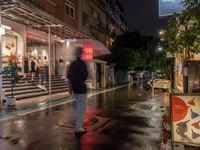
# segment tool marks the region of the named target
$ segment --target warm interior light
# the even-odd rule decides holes
[[[61,43],[64,43],[66,41],[64,40],[60,40]]]
[[[83,54],[82,59],[85,60],[89,61],[93,60],[93,48],[87,47],[83,49]]]
[[[70,44],[69,40],[67,40],[66,45],[67,49],[70,45]]]

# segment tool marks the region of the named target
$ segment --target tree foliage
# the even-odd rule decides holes
[[[158,57],[161,57],[156,54],[161,53],[156,51],[156,46],[158,39],[154,38],[151,36],[145,36],[140,34],[140,33],[136,31],[134,32],[129,32],[118,37],[115,42],[111,50],[112,55],[109,56],[107,60],[108,62],[116,64],[116,68],[124,70],[151,70],[158,69],[159,67]]]
[[[200,4],[198,0],[186,0],[184,1],[185,9],[182,13],[178,14],[174,14],[170,19],[168,24],[167,31],[165,35],[165,37],[168,43],[168,51],[172,53],[179,53],[183,54],[185,59],[189,59],[193,56],[191,55],[194,54],[200,53],[200,8]]]
[[[8,59],[9,60],[8,65],[4,67],[2,73],[10,82],[11,87],[12,97],[12,99],[14,95],[13,94],[13,88],[15,85],[20,79],[19,72],[21,72],[22,69],[21,68],[19,65],[19,62],[17,57],[16,56],[16,55],[11,54]]]

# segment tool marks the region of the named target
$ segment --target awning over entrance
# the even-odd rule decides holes
[[[30,0],[0,0],[1,13],[3,17],[31,27],[27,29],[27,34],[30,34],[31,28],[34,28],[41,31],[46,31],[44,32],[48,33],[48,26],[55,25],[54,27],[51,28],[51,35],[54,35],[63,39],[79,39],[76,41],[77,45],[81,45],[83,47],[89,47],[93,48],[94,52],[94,57],[110,54],[109,50],[104,46],[104,44],[96,40],[93,40],[93,37],[89,35],[82,33],[79,29],[72,27],[68,24],[54,17],[43,11],[38,8],[34,7],[29,1]],[[47,39],[48,35],[46,34],[47,35],[44,34]],[[51,39],[56,37],[51,36]],[[56,26],[57,25],[63,25],[61,26]]]
[[[62,25],[62,27],[53,27],[51,30],[51,34],[56,35],[62,38],[67,39],[65,38],[70,38],[85,39],[92,38],[91,36],[83,33],[78,29],[70,26],[70,25],[62,21],[61,21],[54,17],[43,11],[38,8],[34,7],[31,3],[26,0],[0,0],[1,11],[2,17],[27,25],[29,25],[42,31],[48,32],[48,30],[47,26],[50,25]],[[13,8],[14,6],[14,10]]]
[[[80,46],[84,48],[90,48],[94,51],[93,52],[94,57],[97,57],[110,54],[110,50],[109,52],[108,48],[104,47],[106,46],[100,42],[96,40],[90,39],[79,39],[73,42],[75,43],[72,45],[76,46]]]

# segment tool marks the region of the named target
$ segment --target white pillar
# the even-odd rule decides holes
[[[1,98],[0,96],[1,104],[2,106],[2,101],[3,95],[2,97],[3,93],[2,87],[3,89],[2,84],[2,36],[0,33],[0,94]],[[0,9],[0,28],[2,23],[2,19],[1,16],[2,18],[1,13],[1,6]]]
[[[48,30],[48,54],[49,52],[48,57],[49,57],[48,60],[49,76],[49,95],[51,95],[51,28],[49,25]]]

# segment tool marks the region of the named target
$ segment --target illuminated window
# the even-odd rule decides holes
[[[75,9],[74,5],[71,1],[67,0],[65,0],[66,10],[66,14],[69,16],[73,18],[75,17]]]

